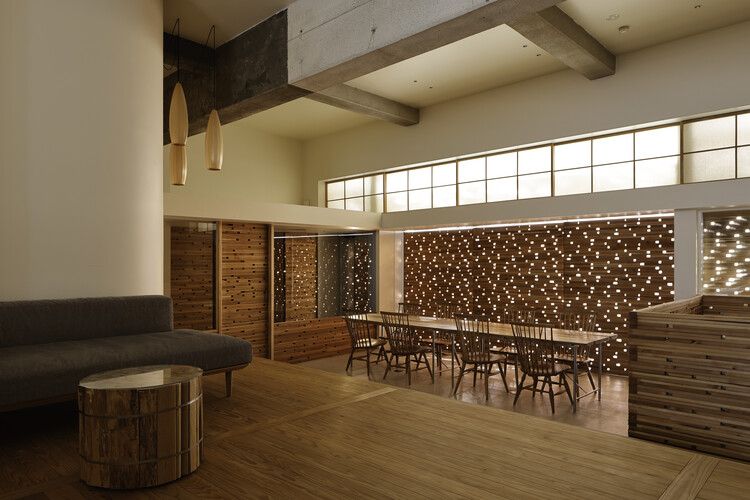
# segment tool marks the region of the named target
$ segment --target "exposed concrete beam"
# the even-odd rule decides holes
[[[413,0],[401,2],[389,0],[330,0],[326,2],[315,0],[298,0],[288,7],[288,72],[290,84],[315,92],[334,86],[494,27],[514,21],[528,15],[558,4],[563,0]]]
[[[590,80],[596,79],[615,74],[616,57],[611,53],[571,18],[557,7],[553,6],[508,23],[508,25],[526,38]]]
[[[380,119],[403,126],[409,126],[419,123],[419,109],[414,108],[406,105],[357,88],[342,84],[328,88],[317,93],[309,94],[306,98],[319,102]]]

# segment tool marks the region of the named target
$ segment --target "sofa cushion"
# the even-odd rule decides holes
[[[9,347],[0,350],[0,406],[75,394],[80,380],[91,374],[125,367],[167,364],[179,364],[201,367],[204,371],[246,364],[252,360],[252,345],[244,340],[224,335],[190,330],[176,330],[163,332]]]
[[[70,299],[17,301],[0,302],[0,347],[15,346],[65,341],[169,331],[173,329],[172,316],[172,298],[158,295],[145,295],[143,296],[105,297]]]

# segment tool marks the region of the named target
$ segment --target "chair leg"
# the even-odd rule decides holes
[[[477,371],[477,364],[473,365],[474,374],[473,375],[473,387],[477,386],[476,385]]]
[[[571,391],[568,383],[565,374],[561,374],[560,377],[561,377],[568,396],[571,403],[572,405],[573,403],[573,399]]]
[[[592,388],[592,390],[596,390],[596,387],[594,381],[589,364],[587,363],[586,362],[585,366],[587,370],[587,374]]]
[[[367,348],[366,351],[366,356],[367,370],[367,374],[369,380],[370,374],[370,348]]]
[[[383,377],[383,381],[385,379],[387,375],[391,368],[391,363],[393,359],[394,355],[391,355],[390,359],[389,359],[386,354],[386,358],[387,366]]]
[[[523,383],[525,380],[526,376],[525,372],[521,379],[520,384],[521,385],[517,384],[516,393],[513,404],[515,405],[517,401],[521,391],[524,389]]]
[[[534,382],[533,385],[532,394],[532,398],[535,398],[535,395],[537,391],[538,378],[537,377],[533,377]]]
[[[506,370],[503,369],[502,362],[498,362],[499,369],[501,377],[507,393],[509,393],[509,387],[507,383],[506,376]]]
[[[462,378],[465,372],[466,364],[465,360],[460,367],[460,372],[455,384],[453,394],[456,395],[459,386]]]
[[[350,352],[350,356],[349,356],[345,370],[348,374],[348,372],[351,365],[352,367],[353,361],[354,348],[352,348]]]
[[[408,385],[411,385],[411,355],[407,355],[406,358],[406,368]],[[417,359],[417,368],[418,366],[418,357]]]
[[[555,412],[554,403],[554,390],[551,378],[551,376],[547,376],[546,378],[545,376],[545,384],[549,383],[549,396],[551,407],[552,414],[556,413]]]
[[[434,382],[434,374],[430,365],[430,363],[428,363],[427,358],[425,353],[422,353],[423,357],[424,355],[425,364],[431,377],[433,384]]]

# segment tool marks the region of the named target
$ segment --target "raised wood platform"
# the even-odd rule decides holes
[[[650,498],[748,498],[750,494],[750,465],[639,440],[597,432],[537,418],[297,366],[256,358],[249,367],[236,373],[233,397],[225,398],[222,376],[204,378],[204,462],[193,474],[166,485],[134,492],[117,492],[119,496],[186,498],[417,498]],[[113,492],[88,487],[78,479],[75,405],[25,410],[0,415],[0,427],[7,429],[0,447],[0,498],[110,498]]]

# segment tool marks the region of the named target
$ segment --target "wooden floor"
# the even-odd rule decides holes
[[[463,498],[596,498],[750,499],[750,465],[484,406],[301,367],[257,359],[248,368],[236,373],[233,397],[223,397],[223,376],[207,376],[204,387],[205,460],[196,472],[173,483],[145,490],[115,492],[87,487],[78,478],[76,407],[64,405],[0,414],[0,498],[64,499],[137,497],[152,498]]]

